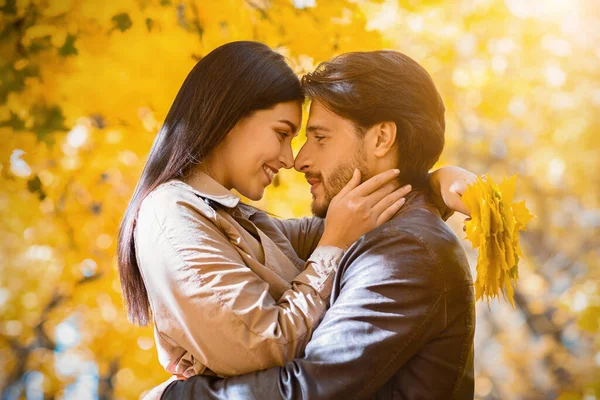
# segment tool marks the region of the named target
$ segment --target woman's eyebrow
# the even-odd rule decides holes
[[[283,123],[284,123],[288,125],[293,133],[297,132],[298,128],[297,126],[290,121],[288,120],[284,120],[285,119],[277,121]]]

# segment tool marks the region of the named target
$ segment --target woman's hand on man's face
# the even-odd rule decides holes
[[[325,221],[325,231],[319,244],[333,246],[346,249],[356,241],[362,235],[388,221],[398,212],[405,202],[404,196],[409,193],[411,189],[410,185],[400,186],[397,180],[399,170],[389,170],[374,176],[361,184],[361,174],[357,168],[348,184],[331,200]]]

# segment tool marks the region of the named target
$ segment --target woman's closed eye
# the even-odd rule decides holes
[[[286,139],[291,136],[291,133],[289,131],[285,131],[275,130],[275,131],[281,138],[285,140]]]

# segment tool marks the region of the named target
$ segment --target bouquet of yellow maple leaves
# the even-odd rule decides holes
[[[527,224],[533,217],[525,205],[525,201],[513,203],[517,175],[505,180],[497,186],[487,174],[483,177],[478,177],[474,183],[470,185],[462,196],[462,200],[471,213],[471,219],[466,222],[466,234],[474,249],[479,248],[476,271],[475,292],[477,301],[481,298],[488,299],[498,297],[502,292],[514,308],[514,289],[518,276],[518,267],[519,259],[523,257],[519,240],[519,232],[525,230]]]

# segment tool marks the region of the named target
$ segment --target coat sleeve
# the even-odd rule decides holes
[[[293,219],[280,219],[271,217],[271,220],[286,237],[287,237],[299,258],[303,260],[307,260],[317,247],[324,230],[324,220],[318,217]]]
[[[215,224],[196,209],[193,202],[180,198],[175,200],[165,191],[153,193],[144,201],[138,215],[136,230],[136,249],[141,272],[148,291],[156,325],[159,332],[187,351],[216,374],[226,376],[241,374],[280,365],[302,354],[310,336],[324,314],[327,305],[325,299],[329,294],[340,257],[325,247],[314,253],[303,272],[297,276],[279,299],[275,300],[269,293],[269,285],[253,272],[244,262],[243,255],[239,253]]]

